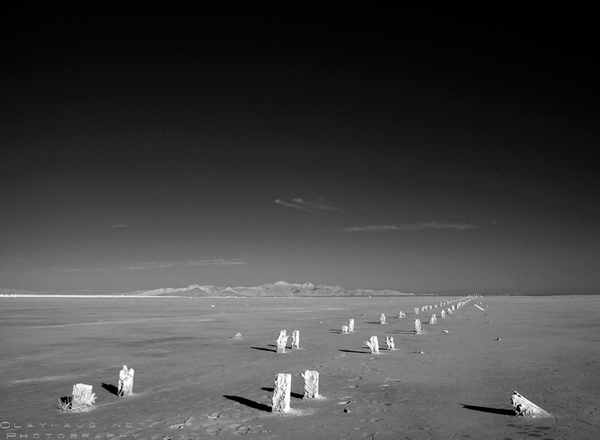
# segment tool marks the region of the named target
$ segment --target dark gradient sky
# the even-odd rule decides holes
[[[281,280],[420,293],[600,293],[600,190],[596,152],[600,144],[600,103],[598,57],[590,11],[535,14],[462,10],[310,9],[258,6],[179,10],[177,6],[112,9],[105,4],[77,9],[36,9],[31,5],[2,14],[3,65],[0,78],[0,288],[39,291],[126,291],[193,284],[252,285]]]

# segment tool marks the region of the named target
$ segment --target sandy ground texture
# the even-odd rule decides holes
[[[600,297],[581,297],[480,297],[442,320],[439,316],[440,308],[420,313],[424,334],[413,334],[414,308],[442,301],[435,297],[357,298],[168,298],[0,298],[0,439],[193,439],[197,438],[336,439],[545,439],[600,439]],[[75,383],[92,385],[97,398],[92,411],[76,413],[60,412],[57,399],[70,395]],[[273,382],[277,373],[292,373],[291,414],[278,415],[271,412]],[[513,416],[510,400],[513,389],[552,414],[550,418],[530,419]],[[300,374],[308,369],[319,371],[321,400],[302,399],[304,383]],[[119,373],[124,364],[135,369],[134,395],[122,398],[116,395]],[[275,343],[281,329],[300,331],[300,349],[277,353]],[[364,341],[378,335],[382,353],[372,356]],[[350,317],[355,319],[355,332],[346,335],[340,332]],[[385,350],[385,335],[393,336],[397,351]],[[426,324],[432,311],[438,314],[438,324]],[[388,324],[379,324],[380,313],[386,313]],[[397,318],[399,310],[406,312],[406,318]],[[241,339],[231,338],[240,331]]]

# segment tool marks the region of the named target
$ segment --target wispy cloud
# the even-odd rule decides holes
[[[282,206],[298,209],[311,212],[315,211],[333,211],[342,212],[342,209],[337,208],[333,206],[324,203],[325,198],[319,198],[318,201],[306,201],[301,198],[294,198],[292,202],[286,202],[280,199],[275,200],[275,204],[276,203]]]
[[[336,211],[341,212],[342,210],[338,208],[323,203],[325,198],[321,198],[317,201],[306,201],[300,198],[296,198],[292,200],[296,203],[296,204],[307,207],[311,209],[326,211]]]
[[[123,228],[127,228],[131,227],[130,225],[122,223],[118,224],[116,224],[110,227],[113,229]]]
[[[52,273],[71,273],[84,272],[101,271],[106,269],[100,268],[87,268],[89,269],[81,268],[51,268],[47,269],[35,271],[15,272],[21,274],[29,274]]]
[[[161,269],[165,269],[179,267],[209,266],[220,266],[243,265],[247,264],[246,262],[239,259],[228,260],[220,259],[216,259],[214,260],[204,260],[182,261],[158,262],[143,262],[137,263],[131,266],[120,268],[123,270],[138,270]]]
[[[341,229],[341,232],[346,232],[350,233],[355,232],[377,232],[400,231],[406,231],[437,230],[466,230],[476,228],[476,226],[466,223],[449,223],[427,222],[426,223],[410,224],[384,225],[380,225],[360,226]]]
[[[92,268],[51,268],[43,270],[20,272],[15,272],[21,274],[29,274],[70,273],[93,272],[98,272],[120,270],[138,270],[161,269],[165,269],[179,267],[209,266],[223,266],[244,265],[248,263],[239,259],[226,260],[222,259],[215,259],[213,260],[198,260],[182,261],[160,262],[146,262],[134,263],[133,265],[119,268],[112,267]]]
[[[312,212],[313,210],[308,208],[304,206],[286,202],[280,199],[278,199],[274,201],[276,202],[275,203],[280,205],[283,206],[297,209],[305,211]]]

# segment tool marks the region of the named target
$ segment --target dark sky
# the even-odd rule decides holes
[[[350,8],[346,5],[311,8],[255,5],[186,9],[173,5],[137,8],[96,3],[96,7],[62,8],[30,4],[2,13],[2,67],[0,77],[0,288],[39,291],[125,291],[196,284],[253,285],[281,280],[420,293],[600,293],[600,204],[596,152],[600,144],[600,105],[598,57],[591,11],[528,13],[521,11]]]

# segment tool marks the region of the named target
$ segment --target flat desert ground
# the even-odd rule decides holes
[[[122,438],[132,439],[261,438],[274,439],[523,439],[600,439],[600,296],[559,296],[551,297],[479,297],[442,320],[438,309],[420,313],[424,334],[413,334],[414,308],[439,303],[443,297],[312,298],[0,298],[0,439]],[[61,412],[57,407],[59,397],[69,396],[75,383],[91,384],[97,399],[93,411],[76,413]],[[272,384],[277,373],[292,373],[291,414],[278,415],[271,412]],[[549,418],[531,419],[513,416],[510,400],[514,389],[553,415]],[[119,398],[115,392],[122,365],[135,368],[134,396]],[[300,373],[312,369],[320,373],[320,400],[302,398],[304,383]],[[276,354],[275,342],[281,329],[300,331],[300,348]],[[377,335],[382,348],[380,355],[371,355],[364,342]],[[346,335],[340,332],[350,317],[355,319],[355,332]],[[385,335],[393,336],[397,351],[385,350]],[[432,311],[438,314],[438,324],[426,324]],[[386,313],[388,324],[380,325],[379,314]],[[397,319],[400,309],[408,315]],[[231,338],[240,331],[241,339]]]

